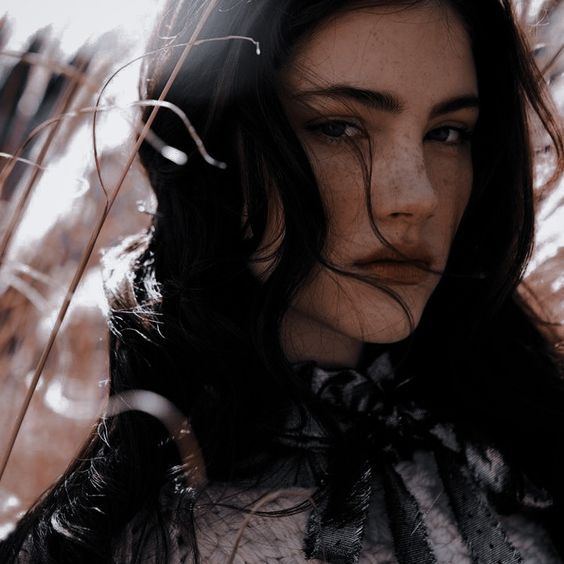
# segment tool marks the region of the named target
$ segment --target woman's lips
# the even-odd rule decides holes
[[[390,248],[375,250],[361,259],[354,262],[353,266],[385,283],[401,285],[416,285],[425,282],[433,272],[432,267],[435,261],[431,248],[428,244],[421,242],[415,245],[408,246],[396,243]]]
[[[430,275],[430,273],[409,263],[396,261],[390,261],[382,260],[358,265],[361,269],[376,277],[383,282],[401,285],[413,285],[420,284],[426,280]]]

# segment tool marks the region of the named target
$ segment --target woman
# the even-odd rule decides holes
[[[190,37],[198,39],[166,97],[189,117],[211,154],[228,166],[209,166],[175,114],[161,109],[151,127],[165,143],[187,153],[186,165],[172,163],[146,143],[140,153],[159,202],[151,230],[109,257],[107,287],[111,302],[111,371],[113,395],[139,389],[159,393],[188,416],[205,463],[207,487],[196,481],[203,468],[189,468],[187,488],[175,445],[162,425],[147,414],[133,411],[105,419],[68,472],[21,522],[2,547],[2,561],[59,562],[225,562],[299,562],[305,558],[331,562],[560,562],[564,547],[561,543],[564,398],[560,359],[516,290],[531,249],[533,233],[532,159],[526,110],[531,106],[552,138],[559,172],[564,152],[558,129],[543,100],[542,83],[516,27],[507,1],[322,1],[268,0],[214,5],[208,18],[209,0],[170,2],[153,42],[156,54],[146,67],[143,97],[158,98]],[[260,55],[248,39],[259,42]]]

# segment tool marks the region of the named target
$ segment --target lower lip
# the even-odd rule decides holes
[[[405,264],[391,263],[381,263],[375,262],[362,265],[362,269],[373,275],[383,282],[400,285],[415,285],[423,283],[429,277],[429,273],[417,267]]]

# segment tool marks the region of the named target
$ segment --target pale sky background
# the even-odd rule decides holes
[[[74,52],[90,37],[97,37],[105,30],[119,28],[124,40],[129,40],[143,42],[143,38],[150,29],[161,2],[157,0],[96,0],[92,1],[76,0],[2,0],[0,4],[0,14],[7,13],[15,30],[10,45],[23,45],[31,33],[47,25],[53,25],[54,33],[60,37],[63,50],[68,53]]]

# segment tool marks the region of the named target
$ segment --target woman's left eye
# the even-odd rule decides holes
[[[434,129],[426,135],[426,139],[443,143],[449,145],[460,145],[465,143],[471,139],[472,135],[472,131],[463,127],[446,126]]]

